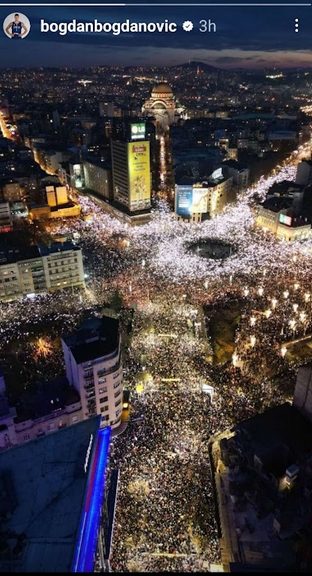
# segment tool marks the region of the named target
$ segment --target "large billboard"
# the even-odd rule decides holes
[[[70,166],[71,180],[71,185],[75,188],[82,188],[84,185],[83,173],[82,166],[81,164],[74,164]]]
[[[185,216],[183,217],[190,216],[192,213],[193,191],[192,185],[176,185],[176,213],[180,216]]]
[[[176,200],[175,204],[176,212],[178,215],[186,217],[195,214],[204,214],[208,212],[208,199],[209,189],[207,188],[194,187],[191,185],[176,185]]]
[[[141,141],[136,143],[128,143],[128,159],[129,181],[129,187],[130,207],[131,211],[149,208],[151,204],[151,184],[150,161],[150,143],[147,141]]]
[[[209,189],[207,188],[199,188],[193,187],[192,209],[193,214],[194,213],[199,213],[203,214],[208,212],[208,199]]]

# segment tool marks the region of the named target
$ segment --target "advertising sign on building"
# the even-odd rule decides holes
[[[141,141],[137,143],[128,143],[128,158],[129,180],[129,192],[131,210],[136,210],[149,208],[151,203],[151,184],[150,161],[150,143],[147,141]]]
[[[176,185],[176,213],[180,216],[190,216],[192,213],[193,193],[193,189],[192,185]]]
[[[139,140],[144,140],[145,138],[145,123],[135,123],[131,124],[131,139],[132,141]]]
[[[208,212],[208,199],[209,189],[207,188],[199,188],[193,187],[192,211],[194,213],[199,213],[203,214]]]
[[[284,214],[280,214],[279,217],[279,222],[288,226],[291,226],[292,222],[292,218],[291,217]]]

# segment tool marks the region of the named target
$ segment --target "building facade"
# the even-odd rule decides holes
[[[212,178],[205,182],[200,182],[189,185],[176,185],[175,192],[175,211],[178,219],[191,221],[199,223],[203,220],[213,218],[222,212],[227,204],[231,201],[231,194],[233,183],[233,177],[225,178],[222,176],[219,178]]]
[[[113,197],[115,201],[126,209],[130,213],[138,212],[151,209],[151,173],[150,150],[150,142],[145,139],[145,123],[132,123],[129,137],[121,139],[112,139],[111,145],[112,159],[113,191]]]
[[[84,161],[83,163],[84,183],[85,187],[90,190],[96,192],[100,197],[105,199],[110,200],[112,196],[111,191],[112,191],[111,172],[108,168],[104,168],[99,165],[89,161]]]
[[[102,426],[110,426],[115,429],[120,423],[122,411],[123,392],[122,379],[121,342],[118,320],[108,317],[90,319],[71,335],[62,338],[62,342],[67,378],[70,384],[75,387],[80,396],[84,419],[96,414],[101,415]]]
[[[32,294],[41,293],[48,291],[56,291],[64,288],[73,287],[85,287],[84,272],[81,249],[70,243],[57,243],[48,247],[44,246],[40,247],[30,247],[24,254],[18,251],[8,252],[4,253],[0,252],[1,259],[0,264],[0,301],[11,300]]]
[[[142,113],[155,118],[157,124],[160,128],[165,129],[172,124],[181,116],[184,111],[184,109],[176,100],[170,86],[165,83],[160,83],[152,89],[150,98],[145,102],[142,108]]]
[[[9,202],[2,202],[4,203],[0,203],[0,233],[9,232],[13,230],[12,219],[12,217]]]
[[[307,239],[311,237],[311,224],[305,221],[301,218],[296,219],[287,214],[285,210],[275,211],[268,208],[262,205],[258,205],[255,210],[255,223],[265,231],[272,232],[278,239],[283,240],[288,242]]]
[[[83,420],[82,409],[79,396],[75,390],[69,387],[68,382],[64,376],[46,384],[44,390],[32,393],[26,392],[21,399],[23,404],[23,412],[18,415],[15,408],[9,405],[7,395],[4,376],[0,368],[0,450],[4,450],[69,426]]]

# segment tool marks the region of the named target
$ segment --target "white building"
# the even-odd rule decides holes
[[[258,205],[254,210],[255,216],[255,224],[259,227],[263,228],[264,231],[270,232],[276,236],[280,240],[289,242],[309,239],[311,236],[311,226],[306,219],[299,217],[296,218],[289,215],[287,209],[282,208],[281,210],[273,209],[273,206],[270,207],[269,201],[265,201],[262,205]]]
[[[205,219],[215,217],[222,212],[228,203],[232,201],[233,177],[223,177],[222,167],[217,170],[216,169],[206,182],[203,181],[188,185],[176,185],[175,194],[175,211],[179,220],[187,220],[193,222],[200,222]]]
[[[85,283],[82,256],[81,250],[76,246],[70,243],[55,243],[50,247],[42,246],[41,248],[34,246],[29,247],[24,250],[7,248],[6,250],[0,250],[0,301],[13,300],[31,294],[42,293],[46,291],[54,291],[69,287],[84,287]]]
[[[63,288],[80,286],[84,287],[84,273],[82,255],[81,249],[70,243],[56,243],[48,248],[45,247],[40,249],[42,256],[44,270],[47,290],[52,292]]]
[[[115,428],[120,424],[123,398],[121,348],[121,341],[118,320],[110,317],[88,319],[75,333],[63,338],[62,342],[67,378],[70,384],[75,387],[80,395],[84,419],[97,414],[101,415],[103,426],[109,425]]]
[[[152,89],[150,97],[144,104],[142,108],[142,114],[155,118],[158,125],[163,128],[166,128],[173,123],[185,112],[185,108],[180,105],[175,98],[171,87],[166,83],[159,83]]]

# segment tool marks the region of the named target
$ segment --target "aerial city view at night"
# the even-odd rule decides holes
[[[212,6],[125,6],[27,7],[16,3],[0,9],[0,572],[310,572],[312,565],[312,8],[311,3],[245,6],[230,2],[224,7]]]

